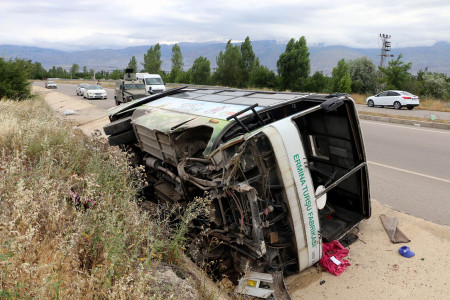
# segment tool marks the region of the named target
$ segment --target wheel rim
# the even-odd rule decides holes
[[[374,104],[373,100],[369,100],[368,102],[368,106],[371,107],[375,106],[374,105]]]
[[[401,106],[399,102],[395,102],[394,104],[394,108],[397,109],[399,109]]]

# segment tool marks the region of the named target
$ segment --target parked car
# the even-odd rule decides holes
[[[55,81],[46,81],[45,84],[45,88],[52,89],[57,89],[57,85]]]
[[[410,110],[411,110],[415,107],[419,106],[419,97],[408,92],[404,91],[392,90],[387,90],[389,91],[384,91],[376,95],[368,97],[366,100],[366,102],[369,107],[380,106],[382,107],[387,106],[391,106],[397,109],[402,109],[400,108],[405,107]]]
[[[85,88],[90,84],[78,84],[76,88],[76,94],[79,96],[83,96],[84,94],[84,92]]]
[[[83,93],[83,97],[87,99],[107,99],[107,93],[105,89],[102,86],[98,85],[88,85],[85,89]]]
[[[346,94],[325,95],[223,89],[219,88],[193,88],[181,87],[131,101],[109,109],[108,114],[111,122],[103,128],[110,144],[132,152],[136,165],[145,166],[149,185],[146,194],[149,200],[172,207],[185,207],[207,192],[209,211],[192,222],[186,235],[188,247],[187,252],[196,263],[207,265],[217,277],[224,275],[231,279],[250,270],[256,276],[271,279],[273,272],[288,274],[299,272],[317,263],[322,258],[322,244],[336,240],[358,239],[352,229],[371,215],[370,193],[366,157],[357,112],[353,100]],[[252,277],[248,281],[249,285],[257,279]]]

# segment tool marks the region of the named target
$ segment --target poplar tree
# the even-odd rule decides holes
[[[182,53],[180,47],[176,44],[174,44],[172,48],[172,52],[171,61],[172,64],[170,76],[172,82],[177,82],[177,77],[179,77],[183,71],[184,66]]]
[[[310,73],[310,65],[309,50],[306,43],[306,39],[303,35],[297,42],[293,37],[286,46],[285,52],[281,54],[277,63],[277,68],[281,81],[281,89],[288,89],[294,91],[301,91],[307,83],[308,77]]]
[[[256,69],[255,68],[259,66],[259,60],[256,56],[253,50],[251,42],[249,37],[247,36],[245,40],[241,45],[240,47],[241,57],[242,78],[243,84],[244,86],[248,86],[251,76],[252,72]]]
[[[128,68],[134,69],[132,70],[135,72],[139,71],[137,69],[137,62],[135,56],[132,56],[132,57],[128,64]]]
[[[338,63],[336,67],[332,70],[332,92],[350,93],[351,91],[351,80],[350,76],[348,63],[345,62],[345,59],[341,59]]]
[[[196,84],[208,84],[210,79],[211,74],[210,61],[205,57],[199,56],[194,62],[190,70],[189,69],[190,79],[191,83]]]
[[[219,55],[216,59],[217,68],[214,77],[216,83],[226,86],[241,87],[243,86],[242,76],[241,69],[242,64],[241,61],[241,52],[239,46],[234,46],[231,44],[231,40],[228,40],[225,51],[226,52],[220,51]]]
[[[78,64],[74,63],[71,68],[71,73],[74,74],[79,73],[80,69]]]
[[[158,42],[153,48],[153,46],[148,50],[146,54],[144,54],[144,63],[142,63],[143,66],[145,71],[152,74],[157,74],[161,72],[161,63],[162,65],[161,56],[161,47]]]

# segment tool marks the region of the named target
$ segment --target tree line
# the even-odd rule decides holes
[[[373,94],[377,91],[377,87],[382,90],[391,89],[405,90],[418,95],[441,99],[450,100],[450,79],[446,74],[431,72],[426,68],[420,71],[415,75],[409,73],[412,64],[403,62],[401,53],[397,58],[392,59],[385,68],[377,67],[367,56],[351,60],[340,59],[329,77],[320,70],[311,75],[310,55],[306,39],[303,35],[298,39],[292,38],[286,45],[285,51],[280,55],[277,61],[277,73],[261,64],[253,50],[250,38],[246,37],[245,41],[240,44],[232,44],[230,39],[216,58],[216,68],[212,70],[210,61],[205,57],[199,56],[188,70],[185,70],[181,49],[178,44],[173,44],[171,56],[171,70],[167,72],[161,70],[161,47],[159,43],[150,47],[143,57],[143,62],[140,67],[134,55],[130,60],[127,67],[137,71],[160,74],[165,82],[204,85],[217,85],[240,88],[265,88],[274,90],[304,92],[329,93],[337,92],[348,93]],[[20,69],[26,73],[25,77],[31,79],[57,78],[88,79],[120,79],[123,75],[123,70],[103,71],[96,72],[92,69],[88,70],[86,66],[82,68],[75,62],[69,70],[54,66],[46,71],[38,61],[34,63],[30,60],[14,59],[6,60],[0,57],[0,99],[2,95],[2,84],[1,80],[7,77],[1,68],[9,64],[11,69]]]
[[[282,91],[286,90],[302,92],[331,93],[335,92],[367,94],[374,94],[378,89],[383,90],[390,89],[405,90],[421,96],[431,97],[450,101],[450,78],[444,73],[429,72],[427,68],[419,71],[416,75],[409,73],[413,63],[405,63],[402,59],[402,53],[390,61],[386,67],[378,67],[367,57],[363,57],[352,60],[341,59],[333,69],[331,76],[324,75],[322,71],[318,71],[311,75],[310,55],[306,39],[303,35],[297,40],[293,38],[287,43],[285,50],[279,57],[277,64],[277,73],[260,64],[259,58],[255,55],[249,36],[239,45],[233,45],[230,40],[216,58],[217,69],[212,71],[210,61],[205,57],[200,56],[194,62],[191,68],[185,71],[181,49],[177,44],[173,44],[171,60],[172,66],[170,72],[162,72],[161,48],[159,44],[151,47],[144,56],[143,69],[142,71],[161,75],[165,81],[175,83],[210,85],[219,85],[240,88],[265,88]],[[134,55],[128,64],[128,68],[139,69]]]

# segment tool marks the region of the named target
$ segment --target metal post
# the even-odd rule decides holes
[[[382,68],[384,63],[384,58],[387,57],[392,57],[395,55],[391,54],[387,54],[387,52],[391,51],[391,42],[387,40],[390,39],[391,35],[384,34],[380,34],[379,36],[381,40],[381,45],[380,64],[380,68]],[[377,93],[381,92],[380,85],[381,74],[381,70],[379,69],[378,73],[377,88]]]

